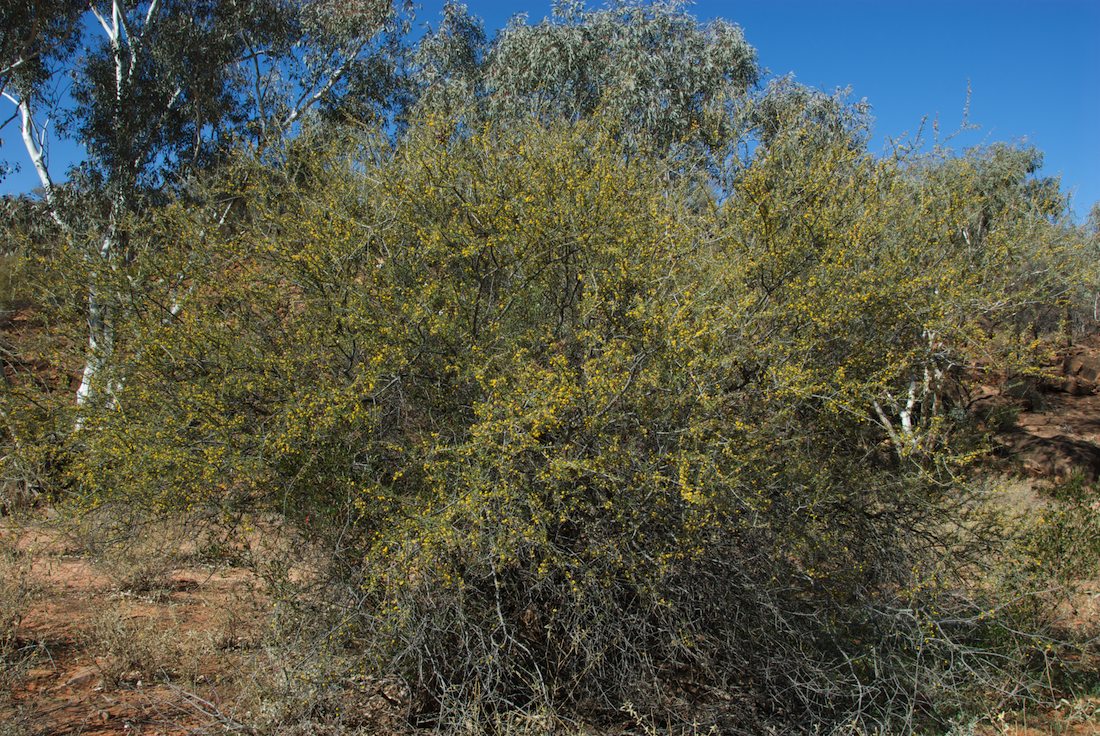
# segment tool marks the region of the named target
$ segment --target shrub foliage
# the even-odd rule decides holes
[[[965,473],[982,444],[967,416],[964,373],[992,361],[1019,371],[1035,370],[1040,334],[1050,333],[1080,289],[1080,234],[1060,221],[1064,208],[1056,185],[1033,179],[1034,154],[1000,147],[959,157],[877,158],[867,153],[858,117],[815,97],[764,98],[756,112],[771,125],[750,158],[727,153],[724,172],[640,152],[614,119],[471,126],[462,116],[416,118],[396,145],[373,133],[307,133],[280,151],[231,163],[198,198],[180,198],[127,225],[135,258],[93,274],[101,294],[115,295],[112,389],[64,429],[52,477],[85,506],[113,503],[168,513],[199,509],[279,512],[330,551],[339,613],[329,639],[361,652],[374,674],[402,677],[413,694],[415,719],[444,728],[502,722],[515,713],[711,725],[727,730],[917,729],[946,723],[991,693],[1028,693],[1027,655],[1041,645],[1021,606],[1008,606],[981,573],[1006,536]],[[60,255],[50,262],[51,285],[87,277],[87,265]],[[60,325],[79,324],[80,306],[54,294],[42,306]],[[6,412],[30,417],[26,388],[5,395]]]

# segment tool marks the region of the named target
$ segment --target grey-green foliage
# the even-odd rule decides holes
[[[43,80],[52,61],[63,54],[72,50],[74,37],[77,30],[76,20],[83,11],[84,3],[77,0],[8,0],[0,5],[0,92],[6,91],[12,84],[22,93],[34,84]]]
[[[363,81],[385,76],[382,62],[400,25],[398,12],[389,0],[291,2],[286,0],[223,0],[219,2],[166,1],[137,4],[126,13],[126,29],[113,41],[110,32],[91,35],[95,43],[82,59],[72,61],[75,80],[69,128],[84,142],[90,154],[87,166],[111,186],[127,188],[155,177],[158,171],[208,162],[227,142],[248,139],[261,143],[280,138],[309,110],[338,111],[349,106],[358,113],[387,96]],[[99,3],[101,18],[111,18],[111,4]]]
[[[482,70],[488,48],[484,27],[480,20],[469,13],[467,6],[452,1],[444,5],[440,27],[425,35],[418,45],[414,56],[415,78],[420,89],[419,106],[423,109],[450,112],[461,107],[480,91]]]
[[[682,1],[664,3],[618,2],[599,10],[587,10],[581,2],[557,2],[552,17],[533,25],[523,15],[515,16],[487,48],[480,26],[461,5],[448,4],[439,30],[427,36],[418,49],[418,77],[422,88],[421,105],[447,111],[474,97],[479,101],[479,113],[498,119],[533,116],[570,119],[588,118],[598,111],[621,125],[623,139],[634,147],[651,147],[662,150],[685,140],[716,148],[726,142],[735,129],[729,106],[742,98],[759,77],[755,51],[747,42],[740,27],[721,19],[703,23],[686,12]]]
[[[757,140],[764,146],[770,146],[783,134],[794,128],[798,129],[806,151],[812,150],[811,142],[823,145],[830,141],[846,140],[853,150],[866,147],[871,126],[870,107],[864,100],[852,104],[845,99],[846,90],[839,90],[830,94],[796,82],[793,76],[784,76],[772,80],[745,111],[746,123],[755,131]]]
[[[78,17],[83,10],[83,3],[76,0],[7,0],[0,4],[0,94],[6,93],[15,97],[39,91],[51,65],[57,58],[71,51],[76,38]],[[0,180],[11,170],[11,165],[6,158],[13,155],[8,152],[0,152]]]

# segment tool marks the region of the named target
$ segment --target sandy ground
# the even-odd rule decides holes
[[[8,699],[0,699],[0,719],[14,734],[185,734],[212,723],[188,692],[216,704],[220,700],[219,685],[233,676],[242,650],[254,638],[264,616],[254,593],[254,578],[243,569],[200,565],[169,571],[158,588],[141,595],[120,590],[108,574],[87,559],[73,554],[65,538],[37,524],[17,530],[10,526],[3,531],[5,541],[19,551],[12,567],[24,576],[30,599],[15,636],[23,671]]]

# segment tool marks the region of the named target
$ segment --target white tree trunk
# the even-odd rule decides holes
[[[118,222],[126,206],[126,194],[121,192],[114,197],[105,235],[96,249],[89,249],[84,259],[88,267],[87,317],[88,333],[88,351],[76,397],[77,405],[82,406],[101,397],[111,400],[115,387],[104,383],[103,374],[114,351],[114,322],[109,303],[101,292],[97,272],[112,260],[117,239]],[[41,184],[51,217],[68,237],[73,237],[73,231],[57,206],[55,191],[45,155],[45,127],[36,126],[28,98],[19,99],[4,91],[3,96],[15,104],[20,115],[23,143]],[[107,36],[112,52],[115,69],[115,102],[121,105],[134,68],[133,57],[128,64],[122,51],[122,43],[131,45],[131,57],[136,56],[135,45],[141,37],[134,37],[126,26],[126,10],[120,0],[112,2],[110,23],[92,3],[88,6]],[[160,1],[153,0],[145,16],[146,26],[151,25]]]
[[[114,348],[114,325],[109,306],[103,300],[93,272],[89,277],[87,312],[88,332],[88,351],[80,385],[77,391],[76,399],[78,406],[82,406],[102,396],[112,401],[112,386],[104,384],[103,374],[111,358]]]

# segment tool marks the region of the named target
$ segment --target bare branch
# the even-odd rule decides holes
[[[315,104],[337,84],[350,66],[352,62],[367,44],[370,39],[363,39],[345,54],[345,58],[333,72],[327,81],[314,93],[310,95],[308,90],[301,96],[283,123],[283,127],[290,127],[304,112]]]
[[[117,32],[112,31],[111,27],[95,5],[94,3],[89,3],[89,9],[97,20],[109,38],[113,39]]]
[[[146,12],[144,22],[140,36],[144,38],[148,33],[159,8],[159,0],[152,0]]]
[[[32,59],[39,55],[37,52],[29,56],[18,59],[6,67],[0,70],[0,76],[7,75],[9,74]]]
[[[58,226],[66,233],[70,232],[70,228],[60,215],[57,206],[55,190],[45,157],[44,144],[44,132],[39,133],[30,110],[29,100],[25,99],[19,100],[7,92],[2,92],[3,96],[16,105],[21,119],[21,131],[23,142],[41,184],[51,217]]]

